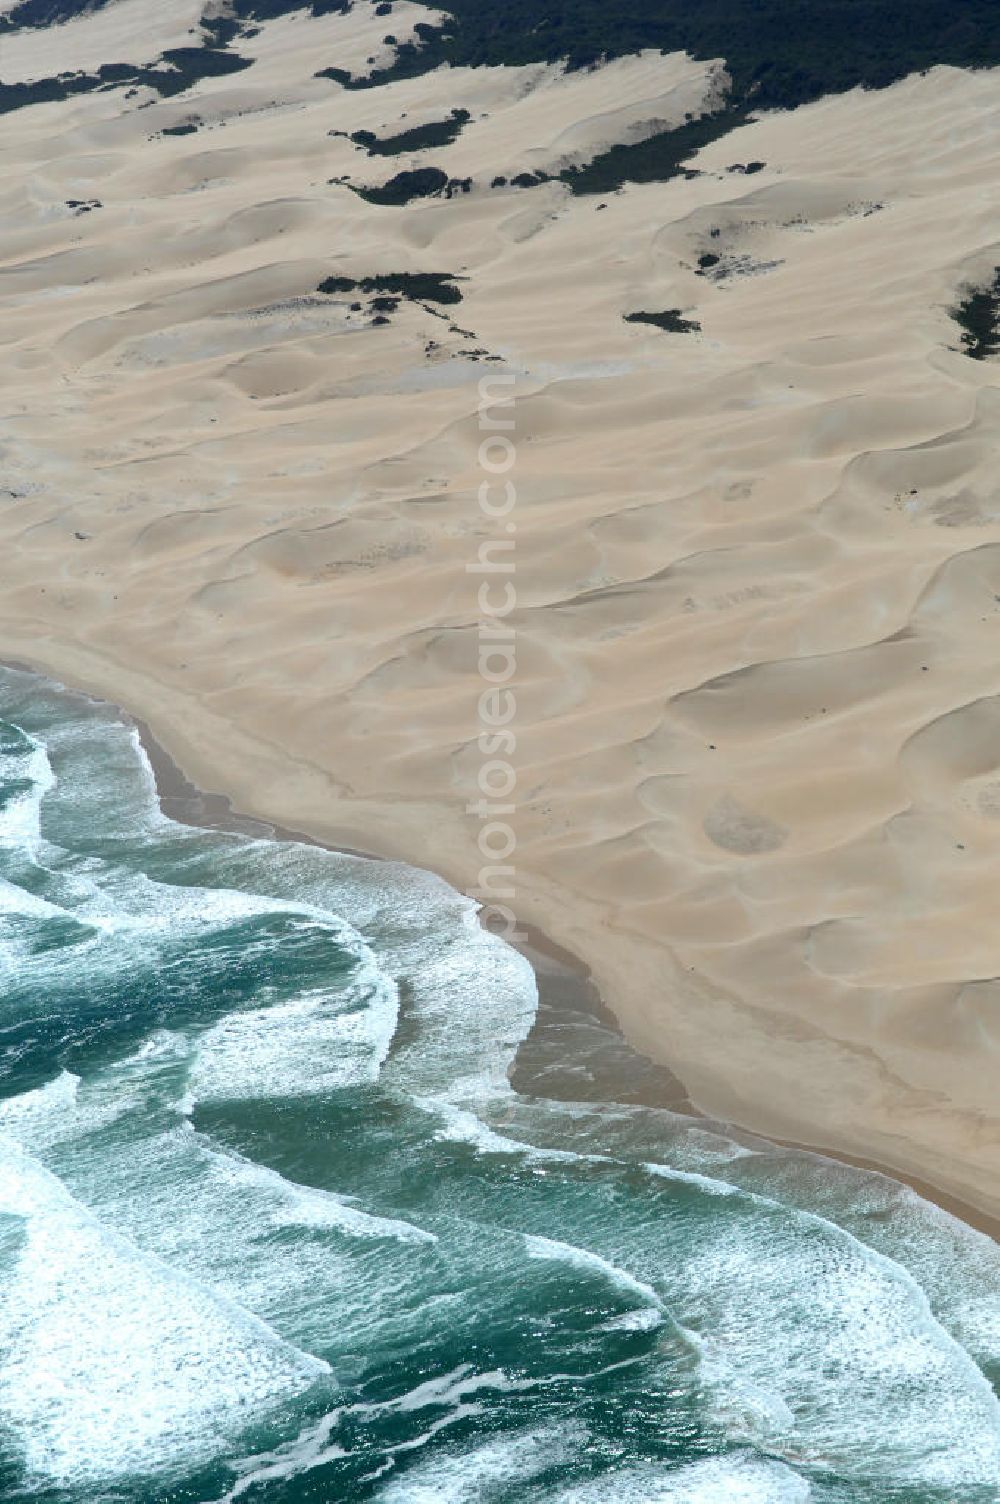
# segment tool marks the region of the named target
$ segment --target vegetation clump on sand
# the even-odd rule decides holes
[[[241,21],[264,21],[295,12],[308,11],[314,18],[330,14],[347,15],[353,8],[353,0],[232,0],[231,13]]]
[[[93,73],[69,72],[53,77],[9,84],[0,82],[0,115],[35,103],[61,101],[78,94],[125,85],[151,87],[164,97],[175,95],[207,77],[231,74],[250,67],[253,60],[225,50],[203,46],[171,49],[164,52],[154,63],[146,65],[120,64],[103,64]]]
[[[316,290],[320,293],[328,295],[358,291],[368,294],[393,295],[418,302],[435,302],[443,304],[456,304],[462,301],[462,293],[455,284],[455,274],[431,273],[384,273],[357,279],[344,276],[332,276],[324,280]]]
[[[961,338],[961,351],[971,358],[979,360],[991,359],[1000,354],[1000,268],[996,268],[991,284],[969,292],[951,312],[951,316],[963,331]]]
[[[350,133],[331,131],[330,135],[347,135],[352,142],[364,148],[370,155],[387,156],[433,149],[448,145],[456,139],[471,117],[466,109],[457,108],[452,110],[448,118],[413,127],[392,135],[380,138],[373,131],[361,130]]]
[[[203,45],[168,49],[149,64],[105,63],[92,72],[68,71],[46,78],[7,83],[0,78],[0,115],[35,103],[61,101],[77,95],[125,85],[151,87],[164,98],[175,95],[208,77],[223,76],[250,68],[254,60],[229,50],[230,44],[241,35],[251,35],[255,29],[245,23],[308,9],[315,17],[332,13],[346,14],[352,7],[352,0],[233,0],[226,15],[201,20]],[[0,14],[0,37],[5,33],[51,27],[104,8],[109,0],[23,0],[5,14]]]
[[[699,117],[676,128],[659,132],[639,142],[614,146],[584,166],[565,169],[559,176],[576,195],[609,193],[627,183],[661,182],[689,172],[684,165],[697,151],[749,120],[750,110],[737,108],[728,108]]]
[[[356,193],[370,203],[381,205],[402,206],[415,199],[442,196],[450,198],[459,192],[467,193],[471,190],[472,178],[458,179],[450,178],[438,168],[419,168],[402,172],[389,179],[384,185],[361,187],[351,185]]]
[[[339,67],[331,66],[316,72],[315,78],[326,78],[345,87],[350,87],[354,84],[353,76],[350,71]]]
[[[0,15],[0,30],[34,29],[59,24],[84,13],[104,8],[107,0],[74,0],[20,0],[4,15]]]
[[[647,324],[671,333],[685,333],[700,332],[701,326],[698,321],[685,318],[680,309],[671,309],[658,312],[637,311],[623,316],[626,323]]]

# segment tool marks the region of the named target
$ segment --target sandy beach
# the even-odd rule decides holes
[[[552,1022],[570,1024],[581,1015],[596,1022],[602,1033],[600,1086],[607,1102],[641,1102],[702,1121],[711,1129],[724,1126],[698,1113],[682,1084],[662,1058],[649,1057],[650,1068],[621,1035],[621,1051],[608,1047],[611,1034],[620,1034],[618,1021],[605,1004],[588,969],[577,956],[555,943],[546,932],[519,919],[519,937],[513,942],[532,965],[540,1004],[550,1028]],[[193,785],[144,723],[139,721],[136,728],[155,780],[159,806],[170,819],[197,827],[230,831],[271,840],[324,844],[305,831],[289,829],[238,813],[225,794],[209,794]],[[1000,1241],[1000,1217],[948,1193],[913,1174],[896,1172],[918,1195],[996,1241]],[[863,1171],[884,1172],[877,1162],[841,1151],[836,1158]],[[375,853],[352,850],[349,854],[379,861]],[[528,1089],[519,1082],[516,1065],[511,1080],[516,1090]],[[788,1140],[783,1147],[802,1147]],[[483,909],[484,924],[489,912]],[[331,844],[328,849],[344,851]]]
[[[1000,944],[990,913],[1000,866],[1000,512],[992,466],[1000,414],[998,366],[963,356],[949,308],[997,264],[998,74],[938,67],[878,92],[854,92],[758,120],[699,152],[691,175],[592,198],[553,181],[518,189],[517,174],[553,173],[712,106],[721,65],[649,53],[567,76],[558,67],[446,70],[362,92],[314,75],[326,63],[361,70],[383,54],[387,24],[366,2],[347,14],[268,21],[241,49],[257,63],[170,100],[122,88],[19,110],[0,140],[0,654],[128,707],[193,781],[249,816],[434,869],[463,891],[478,883],[479,580],[469,569],[501,534],[479,507],[482,377],[512,377],[516,487],[516,913],[583,961],[634,1046],[670,1067],[697,1108],[755,1131],[879,1164],[991,1215],[1000,1214],[1000,1112],[996,1093]],[[102,26],[94,60],[137,61],[182,37],[150,32],[149,0],[124,1],[68,27]],[[444,119],[456,108],[470,115],[452,143],[427,153],[372,156],[345,133],[388,135]],[[461,302],[403,295],[382,315],[365,288],[319,294],[323,281],[442,275]],[[392,207],[354,193],[429,163],[468,189]],[[0,42],[0,78],[38,78],[50,72],[59,29]],[[674,334],[625,316],[669,310],[700,328]],[[404,38],[427,10],[395,4],[391,32]]]

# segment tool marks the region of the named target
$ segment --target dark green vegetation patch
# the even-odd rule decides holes
[[[95,73],[69,72],[53,77],[20,83],[7,84],[0,82],[0,115],[39,102],[61,101],[75,95],[123,85],[152,87],[164,98],[177,94],[204,78],[235,73],[251,66],[252,60],[226,50],[204,46],[172,49],[165,52],[153,63],[146,65],[104,64]]]
[[[952,316],[963,332],[960,347],[963,353],[974,359],[981,360],[995,358],[1000,352],[1000,268],[996,268],[992,282],[983,288],[970,291],[952,311]]]
[[[472,179],[452,179],[438,168],[419,168],[398,173],[381,186],[354,187],[354,192],[372,204],[395,206],[405,205],[415,199],[443,196],[449,198],[460,192],[470,192]]]
[[[164,97],[176,95],[207,77],[228,75],[250,67],[253,61],[227,49],[242,34],[254,34],[248,23],[306,9],[316,16],[332,13],[347,13],[352,7],[352,0],[235,0],[228,15],[202,22],[203,45],[169,49],[149,64],[106,63],[93,72],[67,71],[55,76],[24,82],[3,82],[3,59],[0,51],[0,115],[34,103],[60,101],[73,96],[123,85],[151,87]],[[109,0],[24,0],[5,15],[0,15],[0,37],[5,32],[45,28],[104,8]]]
[[[348,139],[367,150],[369,155],[388,156],[439,148],[453,142],[471,117],[468,111],[463,109],[453,109],[447,119],[412,127],[398,133],[381,138],[371,131],[359,130],[349,134]],[[342,132],[331,132],[330,135],[347,135]]]
[[[413,301],[455,304],[461,301],[461,292],[454,284],[456,279],[453,274],[431,273],[385,273],[358,279],[341,276],[331,276],[319,285],[316,291],[328,295],[358,291],[368,294],[396,295]]]
[[[0,15],[0,32],[24,29],[36,29],[58,24],[83,14],[104,8],[108,0],[22,0],[4,15]]]
[[[700,149],[748,121],[750,113],[747,109],[734,107],[700,117],[674,129],[660,132],[636,143],[618,145],[596,157],[584,167],[567,169],[559,175],[575,195],[606,194],[627,183],[641,183],[665,181],[689,171],[682,165]]]
[[[943,62],[966,68],[1000,63],[1000,9],[995,0],[911,0],[902,9],[898,0],[698,0],[618,0],[610,7],[606,0],[508,0],[493,6],[478,0],[446,0],[444,25],[419,24],[417,44],[403,42],[393,63],[370,78],[353,81],[356,88],[425,72],[443,62],[458,66],[497,65],[566,60],[574,69],[648,48],[688,52],[697,59],[725,58],[733,84],[733,102],[764,108],[786,108],[855,86],[882,87],[908,74]],[[23,0],[0,20],[0,30],[44,27],[102,7],[106,0]],[[234,0],[229,14],[238,25],[304,10],[314,15],[349,12],[352,0]]]
[[[421,46],[403,44],[393,65],[373,77],[372,82],[423,72],[445,61],[453,66],[566,61],[575,69],[651,47],[667,52],[685,51],[700,59],[724,58],[733,83],[733,102],[760,108],[787,108],[856,86],[883,87],[904,76],[940,63],[971,67],[1000,62],[1000,9],[995,0],[910,0],[903,8],[898,0],[680,0],[532,0],[509,0],[493,5],[476,0],[435,0],[434,8],[449,12],[442,27],[421,27]]]
[[[347,14],[353,9],[353,0],[232,0],[231,13],[240,21],[265,21],[295,12],[307,11],[315,17],[331,14]]]
[[[684,318],[680,309],[672,309],[659,312],[639,311],[624,315],[625,322],[647,324],[671,333],[681,333],[700,332],[701,326],[699,322]]]
[[[39,29],[58,24],[104,8],[110,0],[21,0],[4,16],[0,16],[0,30]],[[226,8],[228,15],[235,19],[235,25],[244,20],[265,20],[298,11],[309,11],[314,17],[332,13],[347,14],[352,8],[353,0],[233,0]],[[206,20],[203,25],[214,30],[219,22]]]
[[[345,87],[350,87],[353,83],[353,76],[350,71],[339,67],[330,66],[317,72],[314,76],[318,78],[327,78]]]

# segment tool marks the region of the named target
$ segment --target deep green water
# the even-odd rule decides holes
[[[1000,1495],[1000,1260],[996,1246],[893,1182],[651,1107],[544,1098],[537,1082],[593,1100],[623,1075],[621,1046],[593,1020],[554,1013],[535,1028],[535,981],[526,961],[479,930],[468,904],[435,879],[408,869],[173,823],[162,814],[137,736],[110,711],[11,671],[0,675],[0,1497],[66,1504],[332,1501],[347,1504],[992,1504]]]

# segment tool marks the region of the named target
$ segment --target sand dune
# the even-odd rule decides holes
[[[478,618],[470,561],[495,533],[478,508],[478,380],[489,371],[517,378],[517,910],[586,960],[633,1040],[674,1067],[699,1105],[764,1131],[875,1159],[998,1212],[1000,941],[991,908],[1000,870],[1000,509],[993,466],[1000,415],[999,368],[965,358],[947,313],[958,288],[997,264],[998,76],[939,68],[878,93],[852,93],[751,124],[698,154],[698,176],[578,198],[560,183],[491,187],[495,177],[563,168],[713,104],[720,66],[646,54],[572,76],[553,68],[446,70],[366,92],[314,77],[319,66],[368,67],[390,25],[364,2],[346,16],[280,18],[240,46],[255,66],[160,103],[146,90],[87,95],[5,116],[0,169],[0,448],[0,651],[121,701],[143,716],[193,777],[249,810],[326,837],[435,866],[464,889],[477,883]],[[369,293],[317,293],[324,278],[427,272],[455,277],[460,304],[406,297],[377,325]],[[426,164],[473,183],[469,192],[385,208],[351,191]],[[371,156],[343,132],[397,133],[461,109],[471,118],[449,146],[415,155]],[[128,0],[73,24],[106,57],[126,57],[141,0]],[[16,39],[0,43],[4,81],[50,64]],[[623,316],[679,308],[702,332],[671,335]],[[390,31],[408,36],[424,9],[395,4]]]
[[[0,75],[4,82],[31,81],[73,70],[92,71],[107,63],[142,63],[151,61],[166,49],[199,44],[191,41],[205,7],[201,0],[184,0],[166,7],[157,0],[117,0],[113,5],[53,26],[35,30],[23,30],[4,35],[0,44]],[[0,14],[13,10],[15,2],[0,6]]]

